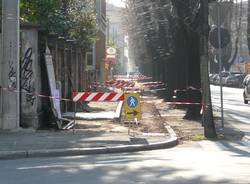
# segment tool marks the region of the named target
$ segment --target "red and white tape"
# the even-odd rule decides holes
[[[61,98],[53,96],[45,95],[34,93],[27,92],[14,89],[2,87],[0,85],[0,90],[1,90],[14,93],[20,93],[36,97],[47,98],[52,99],[56,99],[62,101],[72,101],[72,99]]]
[[[174,105],[202,105],[202,103],[190,102],[159,102],[161,103],[157,103],[160,104]]]
[[[110,102],[116,102],[123,101],[124,99],[124,93],[118,93],[110,92],[112,93],[95,92],[74,92],[73,95],[73,101],[76,102],[81,102],[85,101],[90,102],[92,101],[97,102],[105,102],[103,101]]]

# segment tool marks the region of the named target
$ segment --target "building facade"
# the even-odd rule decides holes
[[[94,68],[96,75],[96,80],[105,80],[105,67],[106,47],[106,2],[103,0],[96,0],[96,16],[98,30],[97,35],[97,40],[93,47],[93,62]]]
[[[125,73],[127,68],[126,49],[127,49],[126,38],[126,33],[124,29],[123,22],[123,17],[124,8],[115,6],[112,4],[107,4],[107,19],[108,23],[107,30],[107,39],[108,43],[106,44],[114,44],[118,51],[117,59],[118,61],[116,65],[117,72],[120,73]]]

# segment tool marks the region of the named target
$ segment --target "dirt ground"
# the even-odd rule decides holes
[[[138,124],[134,126],[137,133],[159,133],[168,134],[167,130],[164,125],[164,121],[161,117],[158,111],[153,103],[147,103],[150,101],[150,97],[149,99],[143,100],[141,106],[143,114],[141,120],[139,120]],[[99,131],[103,132],[120,133],[127,133],[129,124],[125,119],[125,116],[123,112],[122,115],[121,120],[81,120],[77,121],[77,124],[76,129],[88,131]],[[118,104],[119,103],[101,102],[99,103],[90,103],[88,104],[93,111],[93,112],[104,111],[115,111]]]
[[[135,126],[135,130],[136,134],[140,135],[146,133],[152,133],[168,135],[165,125],[169,125],[173,128],[179,139],[179,144],[184,144],[191,141],[197,141],[205,139],[204,134],[204,129],[201,124],[201,121],[193,121],[187,120],[183,118],[185,114],[185,109],[179,109],[175,106],[163,104],[159,103],[163,100],[158,98],[153,94],[147,94],[142,96],[142,105],[143,118],[139,122],[138,126]],[[75,128],[81,131],[95,133],[108,133],[117,134],[128,135],[128,128],[129,124],[125,121],[123,112],[121,120],[85,120],[77,121],[77,125]],[[238,130],[235,129],[228,124],[225,125],[224,133],[221,133],[220,130],[221,125],[219,116],[220,116],[219,112],[214,112],[214,118],[217,132],[218,136],[218,139],[233,140],[241,140],[244,134]],[[118,104],[119,103],[102,102],[98,103],[88,103],[93,111],[93,112],[104,111],[115,111]]]
[[[127,128],[120,123],[119,121],[115,120],[78,120],[75,128],[79,130],[81,130],[93,132],[97,132],[114,133],[124,133],[124,134],[128,132]],[[91,109],[91,112],[110,111],[115,111],[117,107],[118,103],[116,102],[92,102],[87,105],[91,108],[88,109]]]
[[[196,141],[204,139],[204,129],[201,124],[201,121],[195,121],[187,120],[183,118],[185,114],[186,111],[183,109],[179,109],[173,106],[169,105],[161,104],[156,104],[157,108],[161,114],[161,115],[165,122],[171,126],[173,128],[177,135],[179,139],[180,143],[182,143],[186,141]]]
[[[181,143],[188,141],[200,140],[204,139],[204,130],[200,122],[196,121],[191,121],[183,119],[186,110],[174,108],[172,106],[158,103],[162,100],[158,98],[153,94],[147,94],[142,96],[141,109],[142,107],[143,116],[142,120],[140,120],[138,125],[135,131],[138,133],[159,133],[168,134],[166,127],[165,129],[165,124],[169,125],[173,128],[177,135]],[[81,130],[88,131],[119,133],[123,134],[128,133],[128,125],[124,118],[124,114],[123,112],[121,120],[88,120],[78,121],[76,128]],[[89,106],[95,111],[115,111],[118,104],[117,103],[103,102],[98,103],[89,103]]]
[[[158,98],[153,95],[149,95],[145,96],[142,96],[141,105],[142,110],[143,114],[143,119],[142,117],[140,131],[148,133],[167,133],[167,129],[165,127],[165,122],[164,120],[159,113],[159,112],[156,107],[155,104],[158,99]]]

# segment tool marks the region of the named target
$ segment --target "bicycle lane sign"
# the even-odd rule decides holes
[[[142,118],[141,108],[140,99],[140,94],[138,93],[126,93],[125,96],[125,104],[124,108],[125,114],[127,120],[134,120],[135,118],[140,119]]]

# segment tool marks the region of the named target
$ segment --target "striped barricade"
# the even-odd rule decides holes
[[[140,92],[143,90],[139,87],[125,87],[122,89],[126,92]]]
[[[118,89],[126,87],[134,87],[135,86],[135,82],[131,81],[119,81],[115,83],[114,82],[113,86]]]
[[[138,75],[115,75],[114,78],[118,80],[122,80],[126,79],[135,80],[141,81],[146,80],[151,80],[152,78],[153,77],[148,77],[144,75],[140,74]]]
[[[101,92],[73,92],[73,101],[76,102],[85,102],[83,101],[90,102],[115,102],[124,101],[124,93],[117,93],[111,92],[107,93]]]
[[[100,86],[107,87],[113,87],[118,89],[126,87],[133,87],[135,86],[135,82],[131,81],[119,80],[109,80],[111,81],[99,82],[94,85],[96,87]]]

